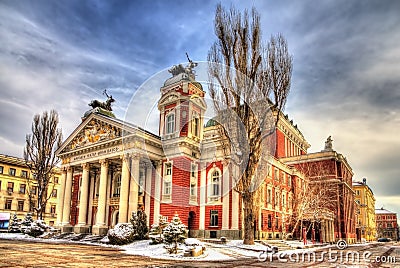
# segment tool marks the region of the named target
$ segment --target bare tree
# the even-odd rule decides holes
[[[321,222],[324,217],[330,214],[334,214],[337,209],[337,195],[339,190],[338,186],[339,180],[332,178],[332,171],[330,167],[321,162],[303,162],[295,166],[301,173],[305,175],[304,180],[300,179],[296,184],[294,193],[293,214],[290,220],[292,225],[292,229],[289,233],[292,237],[294,232],[298,229],[300,223],[300,235],[304,222],[309,222],[307,232],[317,223]]]
[[[31,209],[35,211],[38,219],[43,219],[43,215],[47,202],[50,198],[54,187],[54,181],[55,169],[58,159],[54,152],[61,145],[62,139],[61,129],[57,128],[59,121],[57,111],[51,110],[49,114],[46,110],[41,117],[38,113],[34,116],[32,126],[32,134],[26,134],[26,145],[24,149],[24,159],[31,172],[32,176],[27,176],[28,193],[30,202]],[[37,191],[33,191],[35,186]],[[52,186],[51,190],[48,186]]]
[[[236,180],[235,190],[240,193],[244,209],[244,244],[254,244],[254,222],[256,218],[256,192],[265,175],[266,167],[271,150],[269,137],[273,135],[281,112],[284,108],[290,88],[292,65],[292,58],[288,52],[286,40],[279,34],[277,38],[272,37],[267,46],[262,45],[260,22],[260,17],[256,10],[252,9],[250,18],[247,10],[242,14],[233,8],[227,11],[219,4],[216,9],[215,22],[215,32],[218,39],[212,46],[208,54],[210,86],[209,87],[211,96],[222,136],[228,137],[223,144],[225,152],[229,152],[231,164],[239,171]]]

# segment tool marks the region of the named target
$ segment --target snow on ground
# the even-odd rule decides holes
[[[236,259],[227,255],[210,248],[207,245],[205,251],[202,256],[196,257],[183,257],[183,247],[180,253],[176,254],[169,254],[164,247],[166,245],[162,244],[150,245],[150,240],[144,240],[140,241],[137,241],[127,245],[121,247],[127,254],[138,255],[150,257],[155,258],[167,259],[194,260],[202,260],[206,261],[215,260],[230,260]]]
[[[163,244],[150,245],[151,240],[146,240],[136,241],[128,245],[120,246],[104,244],[108,240],[107,237],[102,239],[102,243],[85,241],[73,241],[66,239],[54,239],[36,238],[20,233],[0,233],[0,239],[18,240],[37,241],[49,243],[77,243],[116,248],[127,254],[143,256],[162,259],[177,260],[185,260],[189,261],[194,260],[201,261],[232,260],[240,258],[258,258],[268,250],[268,247],[259,243],[252,245],[244,245],[242,240],[228,240],[226,244],[218,244],[201,242],[196,239],[187,239],[187,244],[197,244],[204,245],[206,248],[205,252],[199,257],[184,257],[183,253],[185,246],[183,245],[180,246],[181,250],[178,254],[169,254]],[[281,254],[284,252],[289,254],[307,251],[312,251],[318,248],[310,248],[306,250],[302,249],[282,251],[278,252]]]

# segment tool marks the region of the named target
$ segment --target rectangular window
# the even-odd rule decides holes
[[[172,175],[172,164],[170,163],[165,163],[165,175],[167,176]]]
[[[278,181],[279,181],[279,171],[276,167],[274,170],[274,179]]]
[[[3,174],[4,167],[2,166],[0,166],[0,174]]]
[[[12,168],[10,168],[9,171],[9,175],[14,176],[16,175],[16,169]]]
[[[167,134],[170,134],[174,132],[175,117],[174,114],[171,114],[167,116],[167,125],[166,130],[167,128]]]
[[[50,213],[53,214],[57,213],[56,212],[56,205],[51,205]]]
[[[275,220],[276,224],[275,228],[278,229],[279,227],[279,218],[276,217],[276,222]]]
[[[270,176],[271,176],[271,165],[269,164],[267,164],[267,175]]]
[[[54,183],[58,184],[59,179],[57,178],[59,177],[54,177]]]
[[[37,193],[37,186],[32,186],[31,193],[32,195],[36,195]]]
[[[286,205],[286,203],[285,194],[282,194],[282,206],[285,207]]]
[[[57,197],[57,189],[53,189],[52,191],[52,195],[50,196],[54,197]]]
[[[19,200],[18,203],[17,211],[18,210],[19,211],[23,211],[24,209],[24,201],[23,200]]]
[[[193,178],[197,178],[197,165],[194,163],[192,163],[191,166],[191,177]]]
[[[271,228],[272,226],[272,216],[270,215],[268,215],[268,228]]]
[[[28,177],[28,172],[24,170],[22,170],[21,173],[21,177],[26,178]]]
[[[26,189],[26,185],[24,184],[20,184],[20,186],[19,193],[24,194],[25,194]]]
[[[192,123],[192,135],[198,137],[199,135],[199,119],[196,114],[194,118],[193,116]]]
[[[11,210],[12,204],[12,199],[7,199],[5,203],[5,209],[7,210]]]
[[[196,189],[197,187],[195,186],[197,186],[196,182],[192,181],[190,184],[190,196],[192,197],[196,197],[197,193]]]
[[[268,189],[267,192],[267,203],[270,204],[271,204],[271,201],[272,193],[271,189]]]
[[[164,193],[162,194],[167,195],[171,195],[171,181],[164,181],[164,188],[163,186]]]
[[[216,210],[211,210],[210,213],[210,226],[218,226],[218,211]]]
[[[291,175],[288,175],[288,186],[291,187],[292,185],[292,179]]]
[[[278,206],[279,204],[279,195],[280,197],[279,192],[275,192],[275,206]]]
[[[14,184],[13,182],[8,182],[7,190],[10,194],[11,193],[13,192]]]

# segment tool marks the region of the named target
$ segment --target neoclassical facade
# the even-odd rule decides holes
[[[234,188],[238,172],[230,163],[230,157],[226,154],[221,142],[222,138],[215,119],[204,123],[204,115],[206,110],[205,93],[200,83],[196,82],[192,63],[185,68],[181,65],[175,66],[170,70],[172,77],[168,78],[160,89],[160,98],[158,103],[159,117],[159,134],[154,134],[131,123],[115,118],[111,112],[98,107],[86,112],[81,123],[64,142],[57,152],[62,161],[62,173],[57,220],[59,227],[65,232],[90,233],[102,235],[118,223],[128,222],[133,211],[142,209],[147,213],[149,226],[158,221],[160,214],[171,219],[176,212],[188,227],[190,236],[196,237],[215,238],[223,236],[238,239],[242,237],[243,208],[240,195]],[[296,187],[306,179],[304,175],[293,167],[281,161],[281,158],[306,155],[309,145],[298,128],[287,116],[281,115],[276,131],[276,151],[269,161],[267,174],[260,186],[260,194],[257,200],[258,216],[255,222],[255,236],[260,239],[280,239],[291,230]],[[317,233],[319,241],[331,242],[335,240],[333,220],[334,216],[326,218]]]

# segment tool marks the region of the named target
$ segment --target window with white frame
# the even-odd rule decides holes
[[[190,185],[190,197],[191,199],[195,199],[197,195],[197,164],[195,163],[191,163],[191,168]]]
[[[172,174],[172,164],[170,163],[165,163],[165,171],[164,175],[167,176],[171,176]]]
[[[172,164],[171,162],[167,162],[165,163],[164,164],[164,169],[163,188],[163,200],[171,200],[172,188]]]
[[[166,121],[166,134],[170,134],[174,132],[175,130],[175,115],[176,114],[172,113],[168,115],[167,114]]]
[[[271,204],[272,194],[272,190],[271,189],[267,189],[267,203],[270,204]]]
[[[291,175],[288,175],[288,186],[291,187],[292,185],[292,179]]]
[[[210,210],[210,226],[214,227],[218,226],[218,210]]]
[[[286,207],[286,196],[283,192],[282,197],[282,207]]]
[[[211,178],[211,195],[214,196],[219,196],[220,194],[220,172],[216,170],[217,171],[213,171]]]
[[[171,181],[167,180],[165,180],[164,183],[164,188],[163,186],[164,192],[163,191],[164,195],[169,196],[171,195],[171,187],[172,189]]]

